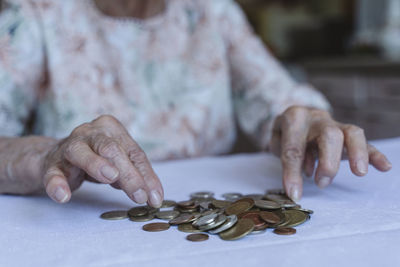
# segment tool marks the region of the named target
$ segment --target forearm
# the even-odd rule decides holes
[[[48,152],[53,148],[57,141],[57,140],[48,137],[32,136],[27,137],[7,138],[0,137],[0,193],[19,194],[26,194],[40,192],[44,188],[42,180],[43,172],[43,162]]]

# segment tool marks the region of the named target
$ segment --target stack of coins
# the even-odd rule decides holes
[[[313,210],[305,209],[288,198],[282,189],[267,190],[265,195],[259,194],[243,195],[239,193],[227,193],[222,195],[223,200],[214,198],[214,193],[210,192],[200,192],[192,193],[189,200],[177,202],[170,200],[165,200],[161,208],[158,209],[147,206],[141,206],[135,207],[126,212],[120,210],[103,213],[100,218],[110,220],[129,219],[135,222],[145,222],[150,221],[156,218],[162,220],[169,221],[166,223],[151,223],[143,226],[143,230],[151,232],[155,232],[167,230],[172,226],[177,226],[178,230],[183,232],[192,233],[187,236],[187,240],[195,242],[208,240],[209,236],[206,233],[219,236],[222,240],[236,240],[244,237],[250,234],[259,234],[264,233],[269,229],[273,229],[274,234],[285,235],[291,235],[296,233],[296,229],[293,228],[309,220]]]

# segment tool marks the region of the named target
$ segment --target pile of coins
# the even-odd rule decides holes
[[[190,195],[190,200],[177,202],[166,199],[160,209],[147,206],[141,206],[135,207],[127,211],[114,211],[103,213],[100,217],[107,220],[129,219],[135,222],[146,222],[155,219],[165,220],[169,223],[151,223],[147,224],[142,227],[143,231],[155,232],[168,230],[172,226],[176,226],[180,232],[192,233],[187,236],[187,240],[195,242],[208,240],[209,237],[207,233],[217,235],[223,240],[236,240],[244,237],[249,234],[256,234],[265,233],[268,228],[274,229],[273,232],[280,235],[291,235],[296,233],[296,229],[293,228],[309,220],[313,211],[303,208],[288,198],[282,189],[277,189],[273,190],[268,190],[265,195],[257,194],[247,195],[243,195],[239,193],[228,193],[221,195],[225,200],[219,200],[214,197],[214,193],[210,192],[197,192]]]

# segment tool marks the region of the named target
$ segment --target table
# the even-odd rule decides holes
[[[141,230],[142,223],[135,223],[128,220],[120,221],[106,221],[98,218],[102,212],[117,209],[128,209],[134,205],[123,193],[108,186],[85,183],[73,196],[73,200],[65,205],[55,204],[44,196],[23,197],[17,196],[0,196],[0,203],[3,217],[0,221],[1,237],[0,266],[276,266],[400,266],[400,181],[399,176],[400,154],[400,139],[389,139],[374,144],[387,154],[395,167],[390,173],[382,174],[371,168],[366,178],[356,178],[350,173],[347,162],[342,162],[342,167],[332,186],[325,190],[319,190],[311,180],[305,180],[305,195],[300,204],[315,211],[310,221],[298,227],[296,236],[277,236],[270,231],[261,235],[252,235],[238,241],[223,241],[212,235],[208,241],[194,244],[185,240],[186,234],[172,227],[168,232],[150,233]],[[281,188],[281,169],[278,159],[266,154],[242,155],[215,157],[159,163],[153,165],[164,183],[166,199],[185,200],[192,191],[213,190],[219,198],[224,192],[263,193],[266,189]]]

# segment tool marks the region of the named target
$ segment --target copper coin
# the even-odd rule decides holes
[[[258,231],[256,232],[260,231],[263,231],[269,227],[269,224],[265,223],[264,225],[260,225],[256,227],[254,227],[253,231]]]
[[[248,213],[242,216],[241,219],[248,218],[246,219],[251,219],[254,223],[254,227],[257,228],[262,227],[266,225],[266,222],[262,220],[258,212],[248,212]]]
[[[198,242],[205,241],[209,239],[209,236],[206,234],[191,234],[187,236],[186,239],[193,242]]]
[[[185,223],[188,223],[193,221],[199,216],[197,216],[190,214],[181,214],[181,215],[169,221],[169,224],[173,225],[177,225]]]
[[[152,232],[156,232],[168,230],[170,227],[171,226],[167,223],[151,223],[143,226],[142,229],[145,231]]]
[[[265,211],[261,211],[259,215],[260,215],[261,219],[268,223],[272,224],[276,224],[280,222],[281,220],[281,218],[277,215],[271,212]]]
[[[296,229],[292,228],[277,228],[272,231],[276,234],[281,235],[292,235],[296,233]]]

